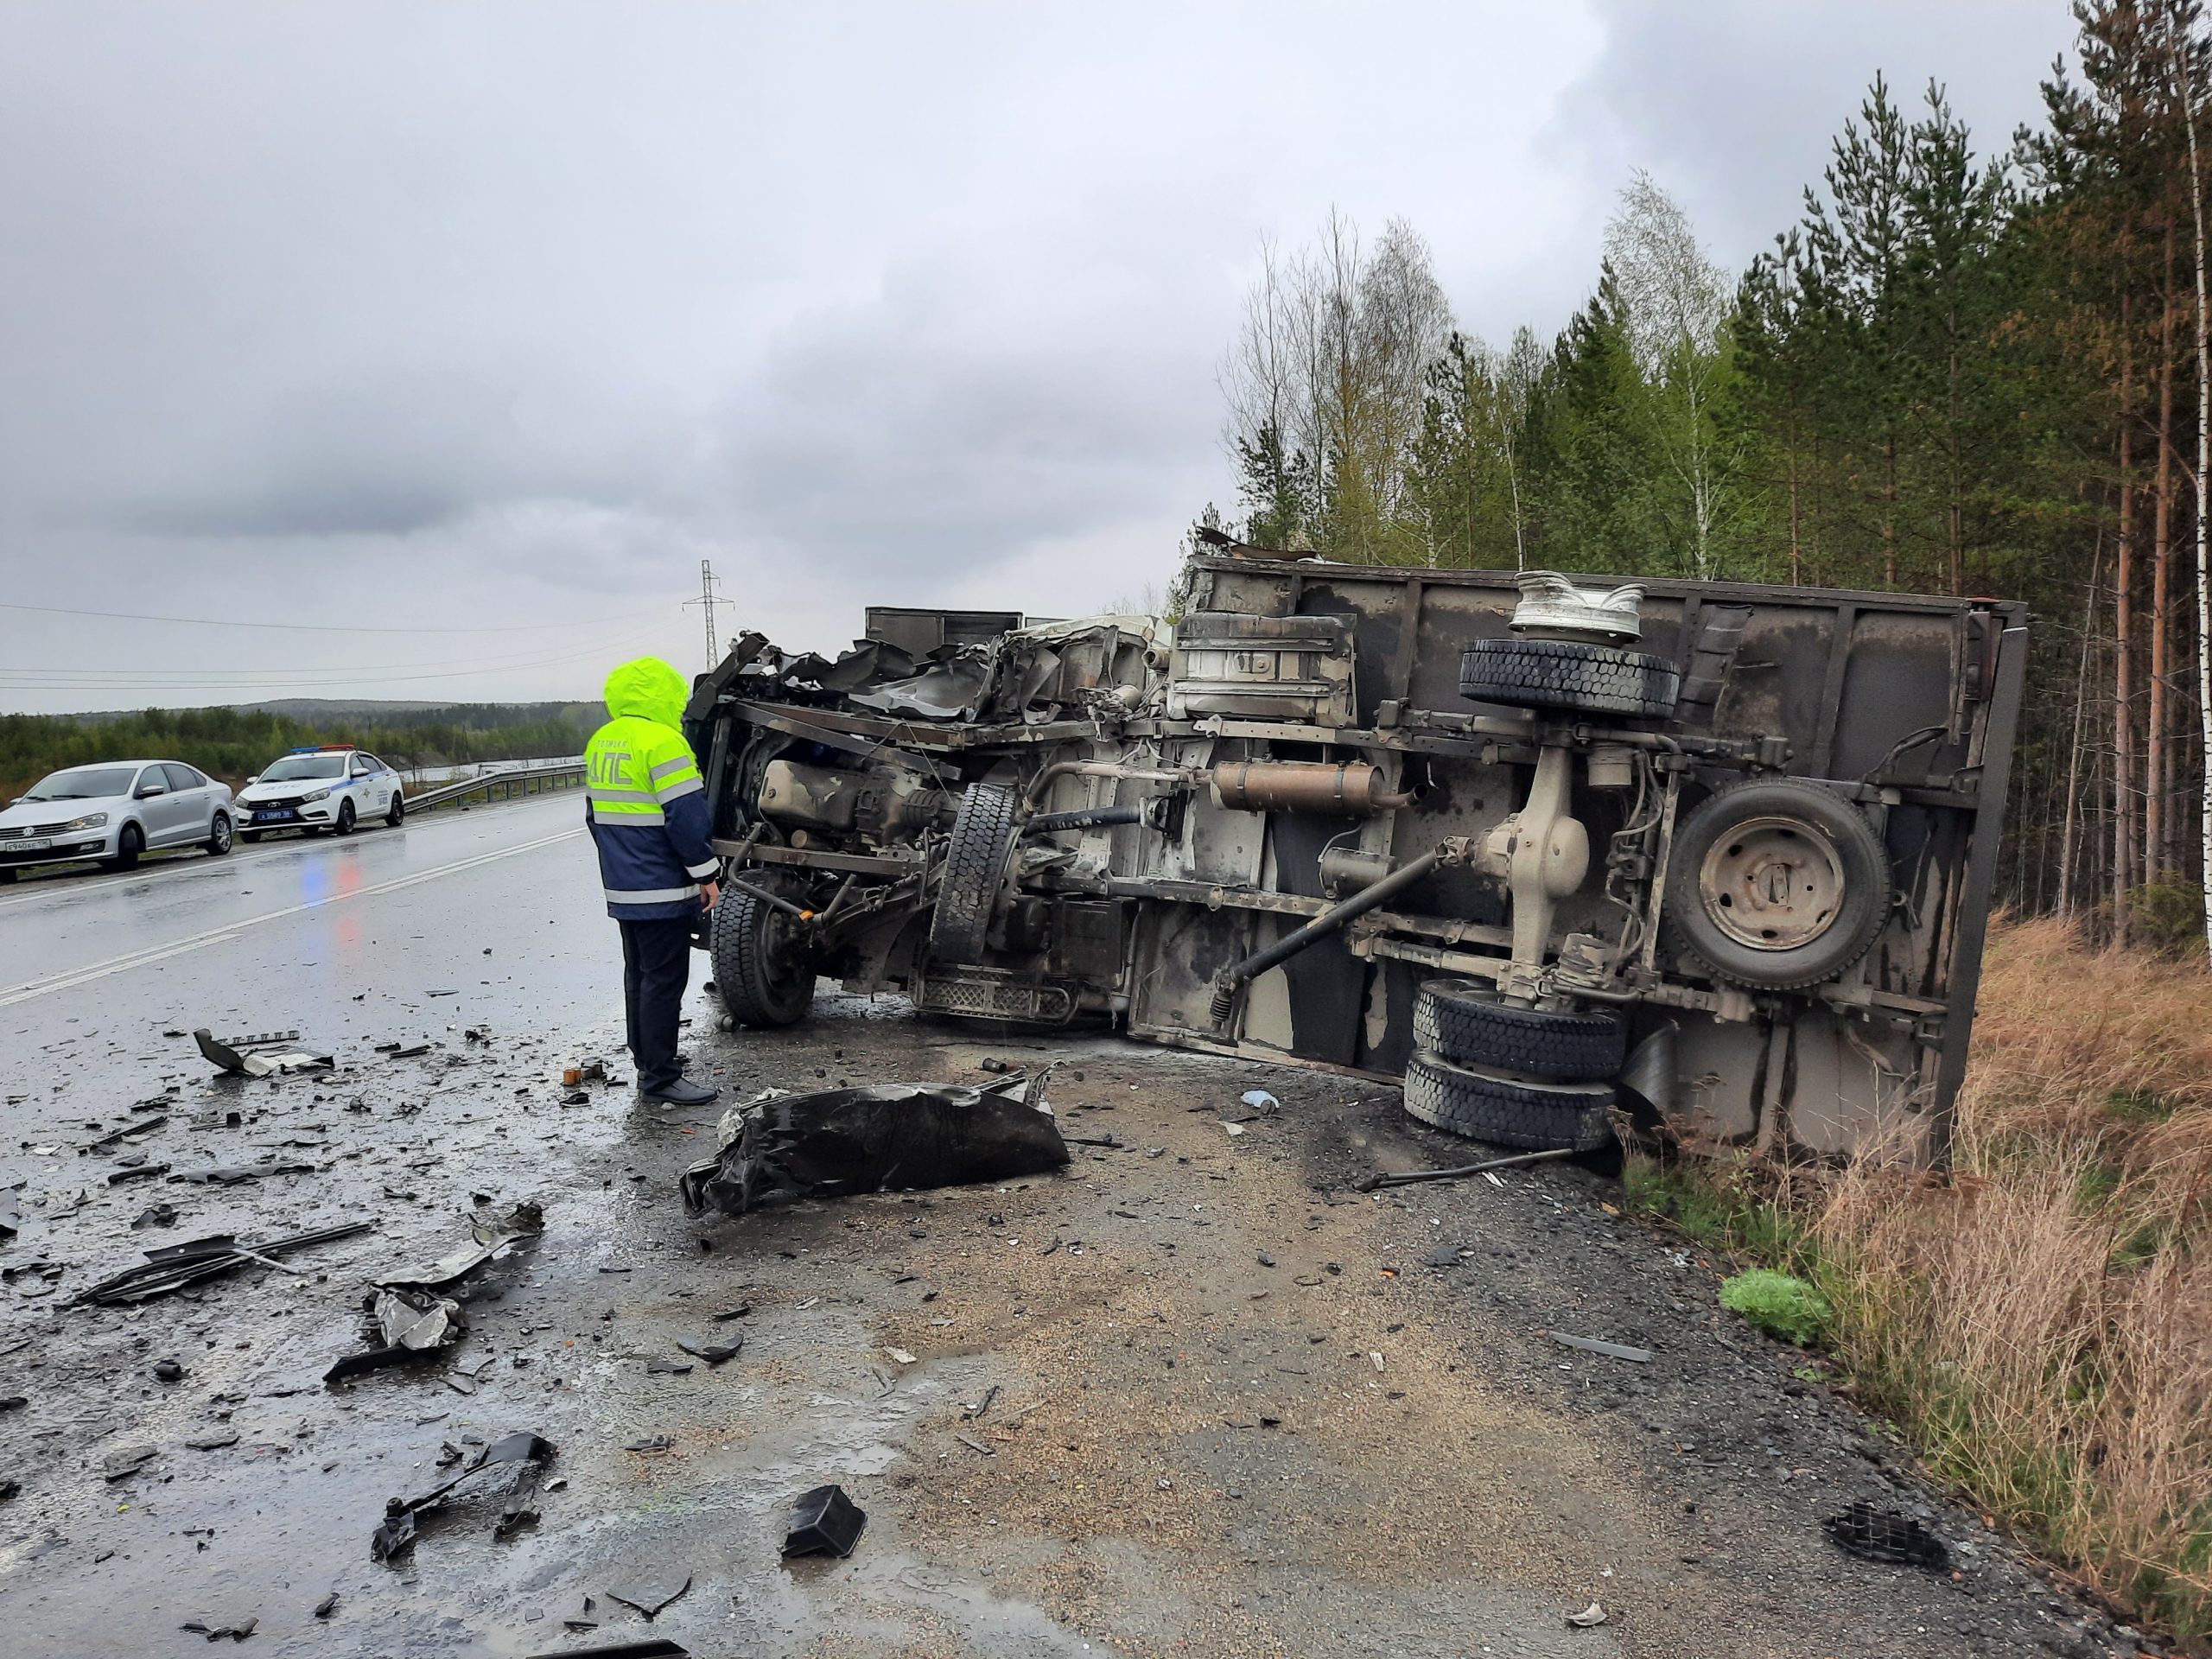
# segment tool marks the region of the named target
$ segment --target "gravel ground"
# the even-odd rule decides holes
[[[1058,1064],[1050,1093],[1071,1135],[1116,1137],[1052,1178],[804,1205],[738,1221],[685,1218],[674,1175],[713,1147],[713,1114],[649,1111],[612,1086],[563,1106],[556,1073],[610,1033],[442,1034],[419,1060],[384,1062],[364,1032],[334,1077],[240,1088],[165,1050],[178,1091],[148,1154],[186,1165],[287,1148],[317,1171],[225,1189],[102,1181],[115,1154],[71,1150],[130,1117],[120,1101],[82,1116],[5,1075],[22,1128],[23,1230],[0,1267],[50,1259],[61,1272],[13,1272],[0,1313],[0,1605],[11,1655],[180,1654],[205,1649],[185,1622],[251,1616],[263,1654],[513,1655],[657,1633],[706,1655],[1938,1656],[2133,1654],[2139,1643],[2043,1580],[2008,1544],[1936,1498],[1804,1363],[1717,1309],[1715,1265],[1618,1213],[1611,1184],[1567,1166],[1367,1196],[1351,1186],[1367,1170],[1465,1160],[1468,1145],[1421,1128],[1375,1085],[1084,1037],[983,1036],[825,992],[813,1021],[788,1033],[718,1033],[698,1003],[694,1066],[732,1090],[917,1078],[982,1082],[982,1060]],[[544,1236],[469,1282],[471,1330],[451,1358],[326,1389],[321,1371],[360,1343],[358,1299],[368,1276],[457,1244],[479,1197],[490,1214],[530,1195],[544,1201]],[[66,1306],[73,1291],[151,1245],[220,1230],[253,1239],[368,1213],[380,1231],[130,1311]],[[368,1559],[385,1499],[443,1478],[438,1459],[524,1427],[556,1444],[535,1527],[494,1543],[498,1494],[453,1503],[396,1567]],[[1827,1542],[1820,1519],[1859,1497],[1922,1516],[1956,1551],[1952,1573],[1867,1566]],[[836,1480],[871,1516],[850,1560],[779,1564],[775,1549],[790,1497]],[[651,1623],[609,1593],[656,1575],[690,1586]],[[673,1374],[677,1340],[745,1332],[738,1358]],[[1648,1365],[1565,1348],[1552,1331],[1646,1347]],[[186,1211],[171,1229],[130,1225],[160,1199]],[[107,1460],[136,1446],[152,1459],[115,1481]],[[1566,1619],[1595,1601],[1606,1620],[1583,1630]],[[1239,1103],[1255,1086],[1279,1097],[1272,1113]]]

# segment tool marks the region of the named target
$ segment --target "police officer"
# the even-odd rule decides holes
[[[712,1103],[720,1091],[684,1077],[677,1048],[678,1023],[696,924],[718,901],[717,859],[709,847],[710,815],[700,772],[680,726],[687,689],[677,670],[659,658],[642,658],[613,669],[605,683],[605,702],[611,719],[592,736],[586,751],[588,823],[596,846],[609,914],[620,924],[623,946],[627,1036],[641,1096],[687,1106]]]

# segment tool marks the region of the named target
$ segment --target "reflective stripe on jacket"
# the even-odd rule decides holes
[[[587,817],[598,853],[609,914],[620,920],[693,917],[699,910],[699,881],[714,875],[719,863],[709,845],[710,816],[696,762],[679,728],[686,688],[676,670],[657,658],[642,658],[620,666],[608,676],[605,696],[611,719],[591,739],[586,748]]]

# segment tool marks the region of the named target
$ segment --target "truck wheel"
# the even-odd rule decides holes
[[[1516,1148],[1591,1150],[1605,1144],[1612,1134],[1608,1111],[1615,1097],[1610,1084],[1589,1083],[1561,1084],[1536,1082],[1456,1065],[1428,1052],[1416,1052],[1408,1062],[1403,1085],[1404,1103],[1410,1115],[1431,1126],[1476,1140]]]
[[[1830,979],[1859,961],[1878,938],[1891,910],[1892,871],[1886,849],[1863,812],[1829,788],[1796,779],[1767,778],[1739,782],[1711,796],[1681,820],[1669,859],[1664,907],[1677,947],[1717,978],[1754,988],[1795,989]]]
[[[728,887],[710,917],[709,949],[717,987],[728,1012],[741,1025],[757,1028],[780,1028],[798,1023],[810,1009],[816,985],[814,965],[797,938],[788,914],[752,895]],[[747,874],[747,880],[796,899],[786,885],[754,871]]]
[[[1414,1011],[1416,1046],[1449,1061],[1562,1081],[1609,1078],[1618,1072],[1625,1058],[1625,1023],[1612,1011],[1550,1013],[1510,1006],[1478,981],[1439,978],[1421,986]]]
[[[1462,696],[1485,702],[1646,718],[1662,718],[1672,713],[1679,693],[1679,674],[1670,661],[1641,652],[1567,640],[1502,639],[1475,641],[1462,651],[1459,686]]]
[[[950,835],[929,935],[930,956],[953,965],[980,963],[987,950],[989,925],[1003,889],[1014,845],[1018,797],[1014,790],[993,785],[974,784],[963,794]]]

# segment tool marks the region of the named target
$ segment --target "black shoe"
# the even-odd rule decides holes
[[[656,1089],[640,1090],[642,1099],[669,1104],[693,1106],[712,1103],[719,1099],[721,1091],[717,1089],[697,1083],[688,1077],[680,1077],[674,1081]]]

